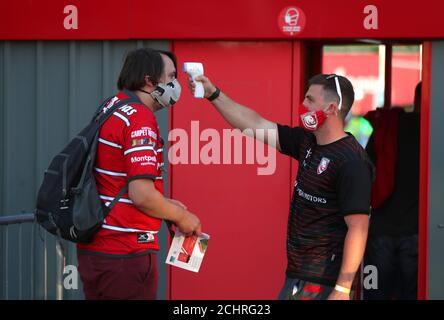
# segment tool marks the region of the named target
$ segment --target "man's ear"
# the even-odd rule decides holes
[[[145,84],[144,88],[151,92],[156,86],[156,84],[151,80],[150,76],[146,75],[144,78],[144,82]]]
[[[327,115],[338,115],[339,113],[338,105],[335,103],[330,103],[326,110]]]
[[[150,77],[147,75],[144,77],[145,86],[153,86],[153,84]]]

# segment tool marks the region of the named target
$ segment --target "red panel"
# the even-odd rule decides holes
[[[161,1],[147,0],[83,0],[5,1],[0,2],[0,39],[10,40],[39,39],[130,39],[138,38],[159,39],[284,39],[289,37],[280,32],[278,25],[278,14],[287,6],[297,6],[305,13],[306,19],[305,29],[295,37],[307,39],[386,38],[440,38],[444,36],[444,24],[440,23],[442,8],[441,1],[433,0],[413,1],[397,0],[337,0],[333,1],[319,0],[265,0],[259,2],[255,0],[226,0],[220,1],[194,0],[190,1],[178,0]],[[77,6],[79,11],[79,30],[65,30],[63,26],[63,7],[71,4]],[[364,20],[368,14],[364,13],[364,8],[368,5],[375,5],[378,11],[378,28],[369,30],[364,27]]]
[[[422,90],[421,113],[421,128],[420,163],[420,180],[419,219],[418,270],[418,299],[428,299],[428,235],[429,207],[430,163],[430,114],[431,92],[432,55],[432,42],[424,42],[423,47],[423,61]]]
[[[392,70],[392,105],[411,105],[414,100],[414,90],[417,84],[420,80],[421,75],[420,68],[421,70],[420,53],[418,52],[408,53],[398,52],[393,53]]]
[[[366,53],[358,52],[356,53],[325,53],[323,61],[324,63],[323,73],[340,73],[347,77],[354,85],[355,92],[361,91],[363,94],[363,98],[358,100],[356,96],[351,113],[360,115],[364,114],[376,107],[377,93],[379,89],[378,70],[379,66],[378,53]]]
[[[341,53],[334,53],[328,52],[324,54],[324,73],[335,73],[341,70],[347,78],[349,78],[353,84],[356,92],[361,91],[365,96],[361,99],[356,98],[353,107],[353,114],[362,115],[376,107],[378,84],[378,53],[363,53],[359,52]],[[393,55],[391,73],[391,105],[403,106],[412,104],[414,97],[414,89],[420,78],[420,61],[419,52],[411,52],[405,53],[396,51]]]
[[[92,1],[78,0],[57,0],[31,1],[0,1],[0,39],[9,40],[18,40],[37,39],[41,40],[62,39],[97,39],[101,40],[110,39],[126,39],[130,38],[129,26],[129,8],[128,1],[116,0],[96,0]],[[69,14],[64,14],[64,8],[69,5],[74,5],[77,9],[78,25],[78,29],[65,30],[64,21]]]
[[[286,228],[290,198],[290,158],[277,154],[276,171],[271,175],[257,175],[257,164],[239,164],[202,165],[180,164],[171,166],[172,183],[171,188],[172,197],[184,202],[191,210],[199,215],[203,224],[203,231],[211,235],[207,255],[198,275],[172,267],[170,287],[170,299],[275,299],[283,283],[286,264]],[[292,42],[175,42],[173,46],[181,66],[184,61],[203,61],[206,74],[225,92],[236,100],[254,109],[270,120],[287,124],[291,123],[292,61]],[[172,109],[172,124],[174,128],[183,128],[190,134],[190,121],[199,121],[199,130],[214,128],[222,135],[222,129],[232,129],[207,101],[194,99],[186,89],[178,105]],[[180,71],[179,79],[184,86],[186,76]],[[207,142],[201,142],[200,148]]]

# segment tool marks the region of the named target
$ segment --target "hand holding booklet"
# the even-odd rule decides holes
[[[199,236],[194,235],[190,236],[186,236],[176,229],[175,235],[172,241],[170,249],[165,263],[194,272],[198,272],[200,268],[202,262],[208,245],[208,241],[210,237],[208,234],[203,233]]]

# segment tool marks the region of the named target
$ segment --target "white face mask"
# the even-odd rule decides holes
[[[181,92],[181,87],[179,82],[175,78],[173,81],[165,84],[163,83],[159,83],[154,90],[154,91],[150,93],[153,99],[157,101],[162,107],[169,107],[175,104],[179,100]]]

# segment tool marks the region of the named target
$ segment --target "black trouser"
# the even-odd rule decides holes
[[[364,300],[383,300],[390,299],[413,300],[417,298],[418,260],[418,234],[410,236],[402,236],[398,237],[390,236],[377,236],[373,235],[368,238],[364,261],[364,266],[371,265],[377,267],[377,283],[378,289],[374,289],[364,288]]]

